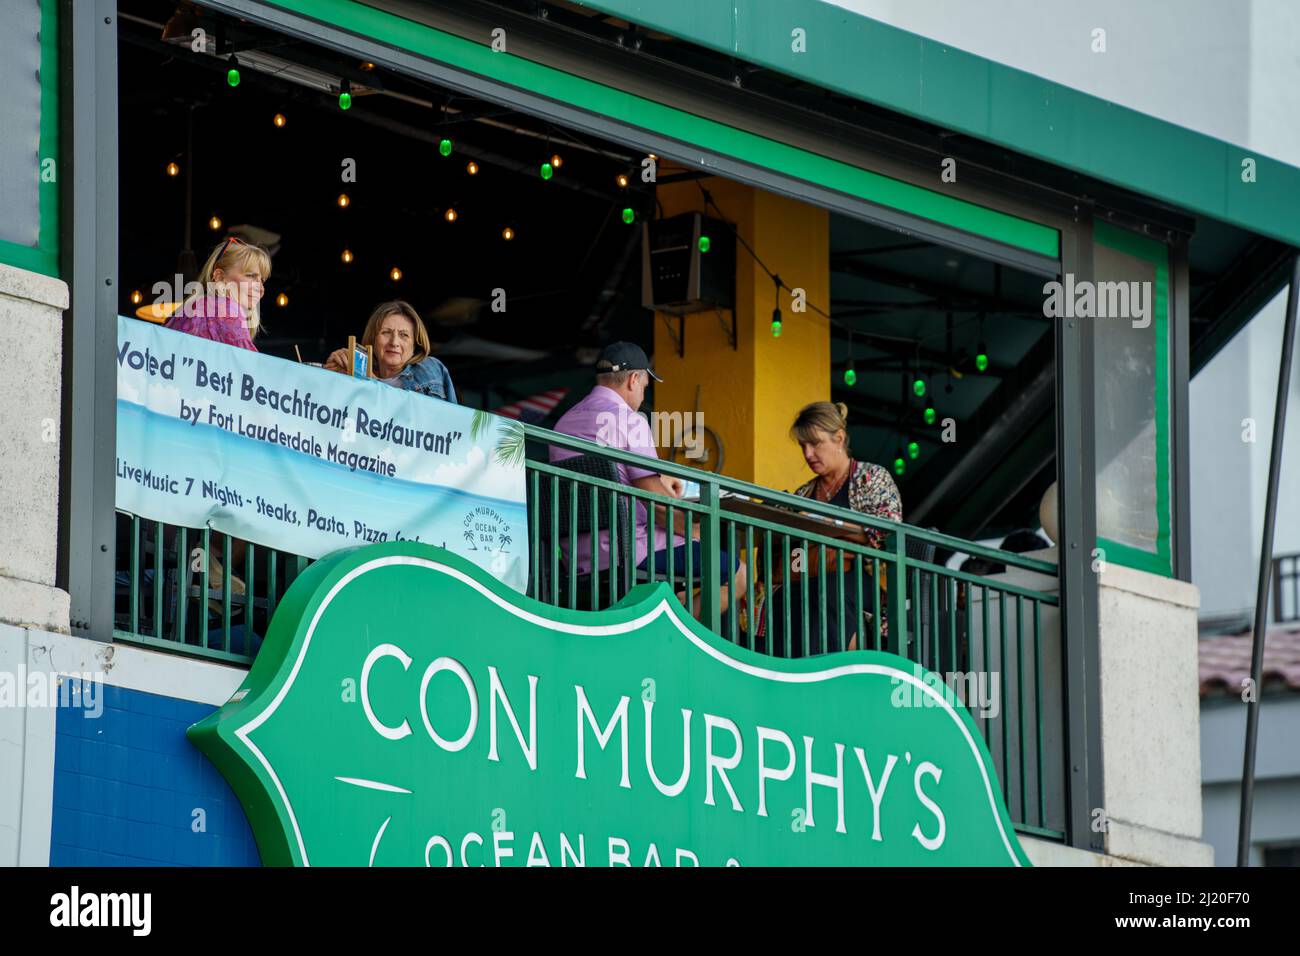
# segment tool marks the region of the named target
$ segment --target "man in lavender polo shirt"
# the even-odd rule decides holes
[[[651,378],[661,381],[654,373],[644,350],[632,343],[618,342],[605,347],[596,365],[596,387],[560,418],[555,431],[609,447],[630,451],[654,460],[659,459],[648,422],[638,412]],[[656,521],[653,548],[648,540],[647,511],[641,503],[637,503],[635,553],[637,567],[646,567],[651,550],[656,576],[666,574],[670,557],[666,521]],[[682,480],[661,475],[654,470],[616,463],[619,482],[659,494],[680,498],[682,490]],[[743,594],[744,568],[738,568],[726,552],[720,554],[722,584],[721,607],[726,610],[730,585]],[[687,543],[683,534],[673,534],[671,558],[675,575],[685,575]],[[578,574],[591,572],[590,534],[581,534],[575,542]],[[600,530],[597,545],[598,571],[609,567],[610,531]],[[575,457],[581,453],[552,446],[549,453],[552,463]],[[694,573],[700,574],[702,556],[698,539],[690,543]],[[570,556],[562,541],[566,562]]]

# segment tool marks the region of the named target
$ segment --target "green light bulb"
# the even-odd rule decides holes
[[[981,351],[975,358],[975,364],[978,371],[982,372],[986,371],[989,363],[987,355]]]
[[[439,145],[439,153],[444,157],[450,156],[453,150],[453,144],[451,139],[447,138],[441,138]]]
[[[927,425],[931,425],[935,422],[937,415],[936,410],[932,407],[926,407],[923,414],[924,420]]]
[[[917,397],[923,397],[926,393],[926,384],[923,378],[918,378],[914,380],[912,388],[914,393]]]
[[[241,79],[239,70],[235,68],[228,69],[227,78],[228,84],[232,87],[237,87],[239,84]]]
[[[699,239],[698,244],[700,253],[706,253],[709,251],[711,244],[710,238],[706,235],[702,235]]]
[[[781,335],[782,327],[782,323],[780,319],[773,319],[771,326],[772,334],[774,338],[779,338]]]
[[[894,461],[894,470],[897,475],[902,476],[906,469],[906,461],[901,457],[897,457]]]
[[[846,385],[851,387],[855,385],[857,380],[857,375],[854,368],[851,364],[844,372],[844,381]]]
[[[917,459],[919,456],[919,444],[914,441],[908,443],[907,450],[908,457],[913,460]]]
[[[627,224],[632,224],[635,220],[635,211],[630,207],[625,207],[622,211],[622,221]]]
[[[548,162],[541,164],[540,171],[540,175],[543,180],[550,180],[553,176],[554,173],[552,165]]]
[[[347,110],[351,107],[352,98],[350,92],[340,92],[338,101],[340,109]]]

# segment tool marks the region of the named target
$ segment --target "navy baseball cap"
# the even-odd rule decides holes
[[[606,346],[600,355],[595,367],[598,373],[618,372],[628,370],[645,370],[654,381],[663,382],[652,369],[649,359],[642,348],[630,342],[615,342]]]

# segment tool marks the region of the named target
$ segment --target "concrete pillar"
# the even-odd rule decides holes
[[[55,586],[58,535],[59,433],[61,418],[62,313],[69,305],[68,285],[59,280],[0,263],[0,354],[5,355],[5,368],[0,377],[0,485],[5,501],[0,522],[0,622],[66,633],[69,629],[69,595]]]

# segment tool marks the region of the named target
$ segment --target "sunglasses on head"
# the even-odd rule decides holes
[[[223,244],[217,256],[218,261],[224,256],[228,248],[233,245],[247,245],[244,241],[235,236],[229,236]]]

